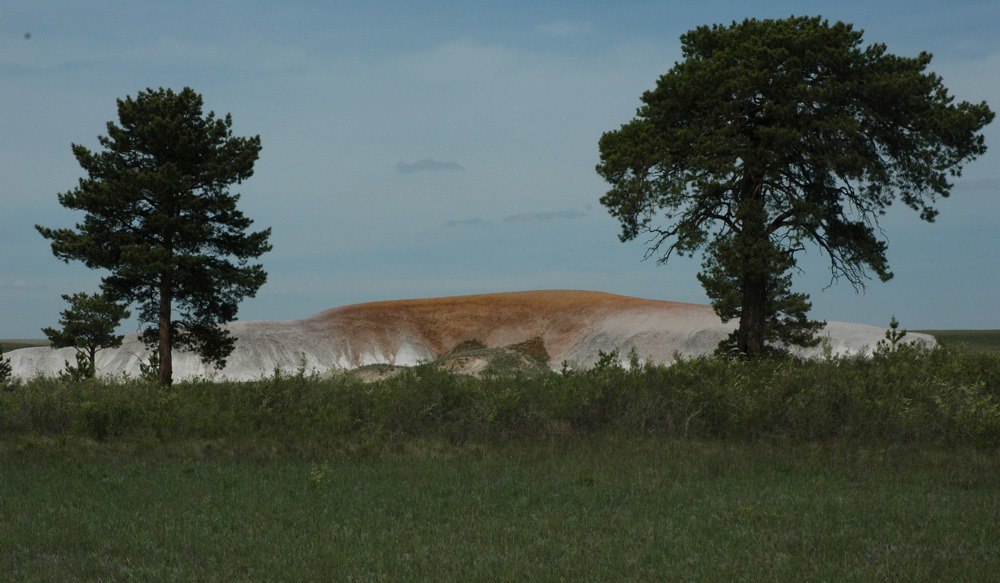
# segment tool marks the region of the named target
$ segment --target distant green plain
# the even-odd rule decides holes
[[[1000,330],[921,330],[913,331],[932,335],[940,343],[946,347],[976,350],[1000,351]]]
[[[49,345],[48,340],[26,339],[0,339],[0,347],[5,353],[16,349]]]

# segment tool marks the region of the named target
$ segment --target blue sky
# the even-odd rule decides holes
[[[598,137],[632,118],[641,96],[680,56],[678,36],[695,26],[746,18],[818,14],[863,28],[867,42],[883,42],[896,54],[934,53],[932,67],[959,99],[1000,105],[1000,2],[836,2],[569,2],[519,8],[518,3],[148,2],[3,2],[0,12],[0,338],[32,338],[57,320],[63,293],[96,290],[101,273],[55,259],[32,225],[69,226],[82,217],[59,207],[56,195],[72,188],[82,173],[69,151],[71,142],[94,147],[107,122],[116,118],[115,100],[148,87],[194,87],[215,112],[232,114],[237,135],[260,135],[264,146],[254,177],[239,187],[242,208],[261,226],[272,226],[274,250],[262,258],[270,278],[257,297],[243,302],[241,319],[301,318],[336,305],[372,300],[529,289],[590,289],[676,301],[707,302],[695,277],[699,260],[679,260],[662,267],[643,259],[643,242],[620,244],[617,224],[597,202],[607,188],[595,171]],[[813,317],[884,325],[892,314],[909,328],[1000,328],[1000,123],[985,131],[990,152],[966,168],[935,224],[922,223],[910,210],[894,206],[884,222],[895,280],[872,284],[863,296],[844,283],[826,289],[830,274],[818,251],[804,256],[796,287],[813,295]]]

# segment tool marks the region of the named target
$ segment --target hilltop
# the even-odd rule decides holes
[[[600,352],[618,351],[623,357],[634,348],[641,360],[662,364],[672,363],[676,355],[693,356],[710,353],[735,326],[734,322],[723,324],[708,305],[637,298],[595,291],[545,290],[373,302],[336,307],[297,321],[235,321],[228,326],[238,341],[223,371],[208,370],[194,355],[181,352],[175,354],[174,371],[178,379],[212,375],[242,381],[272,374],[276,368],[291,372],[303,367],[307,372],[326,373],[379,365],[410,366],[438,359],[458,371],[479,372],[499,355],[551,368],[558,369],[566,362],[581,368],[594,365]],[[37,347],[9,352],[15,375],[23,377],[59,372],[66,360],[72,360],[72,350]],[[834,353],[860,352],[882,339],[884,330],[868,325],[830,322],[824,332]],[[98,353],[98,371],[103,375],[138,372],[139,357],[148,353],[136,336],[130,334],[120,348]],[[934,343],[930,336],[913,334],[914,338]],[[818,354],[819,348],[807,352]]]

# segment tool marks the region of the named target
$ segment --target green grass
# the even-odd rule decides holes
[[[393,452],[358,456],[332,453],[305,458],[273,457],[260,447],[256,460],[194,441],[178,447],[151,446],[127,454],[113,445],[68,441],[61,451],[51,445],[0,457],[0,568],[11,580],[150,579],[195,580],[737,580],[992,580],[1000,569],[1000,454],[996,451],[849,444],[739,443],[603,435],[459,446],[433,440],[410,441]]]
[[[930,334],[944,346],[951,348],[959,348],[969,350],[984,350],[996,352],[1000,352],[1000,330],[922,330],[917,332]]]
[[[49,346],[49,340],[27,339],[2,339],[0,342],[0,348],[4,352],[8,352],[16,349],[41,346]]]
[[[907,348],[862,359],[731,361],[695,359],[669,367],[606,368],[579,373],[466,377],[425,365],[368,385],[348,376],[326,380],[294,374],[248,383],[188,382],[165,388],[137,380],[72,382],[48,377],[0,389],[0,573],[13,580],[131,579],[146,580],[609,580],[992,580],[1000,564],[1000,352]]]

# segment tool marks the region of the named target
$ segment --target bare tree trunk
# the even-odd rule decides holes
[[[159,319],[158,323],[159,331],[159,339],[158,348],[159,360],[158,383],[168,386],[172,384],[172,354],[171,315],[172,293],[172,285],[170,273],[161,275],[160,290]]]

